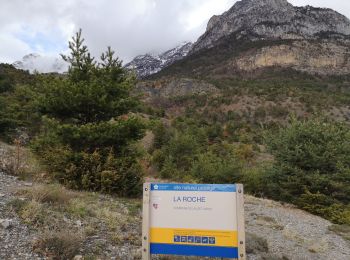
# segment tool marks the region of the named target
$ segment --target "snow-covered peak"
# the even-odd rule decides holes
[[[125,65],[126,68],[135,70],[138,76],[142,78],[156,73],[175,62],[183,58],[188,54],[192,47],[192,43],[188,42],[184,42],[174,48],[157,55],[155,54],[150,54],[140,55],[136,57],[129,63]]]
[[[25,55],[22,59],[21,61],[17,61],[13,63],[14,67],[19,68],[17,69],[27,70],[31,73],[35,72],[36,71],[40,73],[50,73],[52,72],[63,73],[68,71],[68,63],[67,63],[59,57],[46,56],[42,56],[38,54],[32,53],[31,54]]]

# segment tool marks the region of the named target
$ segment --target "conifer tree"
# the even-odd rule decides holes
[[[109,46],[106,52],[101,55],[101,62],[96,62],[85,45],[80,29],[68,44],[71,51],[69,56],[61,55],[70,65],[67,77],[50,76],[42,80],[41,92],[37,99],[37,106],[43,117],[43,127],[41,135],[37,138],[33,145],[34,150],[47,166],[49,171],[63,183],[72,188],[94,190],[117,193],[121,195],[136,195],[142,180],[141,170],[137,162],[137,154],[129,146],[144,136],[144,125],[138,117],[130,115],[130,112],[136,108],[138,102],[130,93],[135,83],[134,78],[122,67],[122,63],[119,59],[114,57],[114,53]]]

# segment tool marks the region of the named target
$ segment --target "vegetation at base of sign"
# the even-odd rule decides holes
[[[116,247],[124,246],[124,242],[128,241],[128,247],[140,248],[141,244],[141,238],[139,234],[139,229],[141,205],[139,199],[122,199],[92,192],[72,191],[58,184],[36,184],[30,187],[23,187],[16,191],[16,195],[20,197],[9,201],[6,206],[8,211],[15,212],[22,221],[27,225],[31,226],[38,234],[33,243],[33,250],[37,253],[55,259],[72,259],[77,255],[83,253],[85,259],[91,259],[87,256],[98,256],[103,259],[108,258],[105,254],[109,252],[111,246]],[[139,258],[139,253],[135,251],[132,257]]]
[[[39,112],[42,116],[42,125],[40,133],[32,143],[33,150],[50,173],[60,182],[71,188],[114,193],[124,196],[136,196],[140,194],[142,181],[142,172],[138,160],[138,152],[133,148],[133,143],[143,137],[145,125],[140,118],[129,113],[138,106],[138,100],[130,95],[134,82],[134,78],[122,66],[120,61],[114,57],[114,53],[110,48],[101,55],[101,62],[97,64],[91,56],[81,37],[81,31],[79,31],[69,44],[71,55],[63,58],[70,63],[69,73],[66,77],[51,76],[42,78],[38,83],[38,92],[34,102]]]

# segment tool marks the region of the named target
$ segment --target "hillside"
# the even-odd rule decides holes
[[[70,54],[66,58],[71,69],[65,74],[30,74],[11,65],[0,65],[0,140],[9,144],[0,143],[0,258],[47,259],[141,259],[141,205],[142,183],[146,181],[190,183],[240,183],[244,184],[248,260],[350,259],[350,42],[349,19],[332,10],[310,7],[295,7],[284,0],[241,0],[223,14],[210,19],[205,33],[193,44],[186,44],[159,55],[143,55],[136,57],[132,63],[124,66],[110,47],[102,53],[99,60],[91,55],[80,30],[69,41]],[[159,256],[154,259],[184,259],[188,258]],[[138,80],[134,72],[139,72]]]
[[[53,257],[63,257],[79,259],[83,257],[95,259],[111,259],[132,260],[140,259],[141,219],[141,200],[131,199],[122,199],[112,196],[100,195],[93,193],[72,191],[56,185],[22,181],[15,177],[7,175],[0,171],[0,235],[2,243],[0,243],[0,258],[5,259],[13,258],[30,259],[39,259]],[[350,244],[349,240],[350,232],[345,226],[334,225],[326,220],[297,209],[293,206],[245,195],[245,210],[247,241],[247,252],[249,260],[276,259],[298,260],[302,259],[315,260],[331,259],[338,260],[347,260],[350,256]],[[4,162],[16,148],[0,143],[0,165],[8,164]],[[173,257],[168,259],[193,259],[191,258]],[[28,152],[21,150],[22,156]],[[23,158],[23,163],[29,163]]]
[[[215,114],[236,113],[255,125],[272,121],[281,123],[291,113],[305,119],[314,113],[326,114],[338,120],[349,121],[350,65],[349,60],[350,46],[350,22],[346,17],[332,10],[310,7],[295,7],[284,0],[262,0],[256,1],[244,0],[238,2],[229,10],[220,16],[213,16],[208,23],[207,30],[194,44],[189,55],[139,83],[137,89],[144,94],[146,99],[160,109],[164,109],[170,116],[175,111],[184,111],[188,107],[205,117],[209,111]],[[183,96],[181,103],[179,96]],[[199,104],[196,99],[202,100]]]
[[[311,7],[295,7],[283,0],[242,0],[222,15],[211,19],[204,34],[198,39],[189,55],[138,83],[135,93],[142,93],[147,112],[160,121],[153,129],[155,145],[148,150],[152,156],[146,172],[179,181],[211,182],[243,182],[251,193],[295,204],[301,208],[324,217],[336,223],[347,223],[350,208],[342,187],[336,187],[323,179],[338,178],[340,186],[350,181],[348,173],[332,164],[329,155],[330,150],[350,159],[349,142],[338,139],[348,140],[348,128],[350,121],[350,107],[349,20],[335,11]],[[340,164],[349,165],[347,159]],[[329,148],[337,143],[337,147]]]

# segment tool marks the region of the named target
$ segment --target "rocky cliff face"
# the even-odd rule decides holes
[[[285,0],[243,0],[236,3],[231,9],[219,16],[213,16],[208,23],[206,31],[198,40],[194,45],[191,52],[195,52],[204,48],[208,48],[213,47],[218,40],[235,33],[237,39],[242,38],[247,38],[251,40],[272,39],[314,39],[321,38],[327,35],[327,37],[336,35],[339,37],[346,35],[350,35],[350,20],[344,16],[331,9],[315,8],[310,6],[302,7],[295,7]]]
[[[297,40],[287,44],[283,43],[278,45],[264,47],[242,54],[239,58],[231,60],[231,67],[244,71],[251,71],[262,68],[269,67],[273,67],[292,68],[299,71],[307,72],[311,74],[332,75],[342,75],[350,73],[350,42],[345,42],[348,44],[340,44],[335,41],[325,40],[319,41],[315,44],[309,41],[303,40]]]
[[[162,69],[174,63],[174,62],[183,58],[188,54],[192,47],[192,43],[186,42],[172,49],[158,55],[147,54],[138,56],[129,63],[124,66],[129,69],[134,69],[139,77],[142,78],[154,74],[158,72]]]

